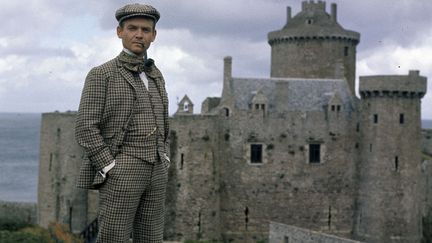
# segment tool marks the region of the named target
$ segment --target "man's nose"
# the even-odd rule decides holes
[[[143,38],[144,34],[144,31],[140,30],[138,30],[136,34],[136,37],[139,38]]]

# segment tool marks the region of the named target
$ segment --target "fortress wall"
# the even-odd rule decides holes
[[[220,220],[219,191],[219,175],[220,171],[219,162],[220,151],[218,145],[221,138],[218,127],[219,123],[217,117],[211,116],[176,116],[175,119],[171,119],[171,171],[169,181],[167,199],[168,209],[172,215],[169,222],[172,232],[168,237],[173,237],[177,240],[194,239],[220,239],[220,234],[219,228],[221,224]]]
[[[272,44],[271,61],[271,77],[309,78],[328,78],[333,79],[346,78],[351,89],[354,88],[355,76],[356,44],[355,42],[348,40],[320,39],[313,39],[290,41]],[[349,55],[344,56],[344,48],[348,48]]]
[[[362,139],[361,146],[361,158],[359,184],[359,192],[355,231],[357,238],[369,242],[420,242],[422,235],[422,208],[424,189],[422,181],[421,130],[420,121],[421,99],[426,80],[418,76],[417,72],[411,71],[408,76],[378,76],[360,77],[360,92],[363,96],[360,126]]]
[[[226,126],[229,139],[221,149],[221,153],[225,156],[221,161],[221,219],[225,240],[241,240],[250,239],[254,240],[267,239],[268,235],[269,219],[289,224],[344,236],[350,236],[351,232],[354,198],[356,187],[354,179],[356,155],[355,126],[356,122],[351,120],[344,114],[337,120],[326,119],[325,113],[321,111],[302,112],[302,111],[286,113],[283,117],[273,117],[263,118],[246,112],[242,113],[237,111],[236,116],[229,119]],[[320,143],[322,148],[322,163],[312,164],[308,162],[308,151],[309,143]],[[250,164],[250,144],[263,144],[263,164]]]
[[[46,228],[52,222],[58,222],[69,225],[74,232],[80,232],[87,224],[87,191],[75,187],[76,179],[83,156],[83,152],[75,141],[74,131],[76,112],[56,113],[46,113],[42,115],[40,151],[38,193],[38,224]]]

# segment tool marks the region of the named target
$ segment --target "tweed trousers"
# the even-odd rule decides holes
[[[167,165],[160,160],[155,163],[149,163],[143,160],[121,153],[116,156],[116,165],[108,174],[106,180],[99,190],[100,195],[99,218],[99,233],[96,243],[120,243],[129,242],[131,234],[134,243],[162,242],[163,238],[164,214],[165,197],[168,169]]]

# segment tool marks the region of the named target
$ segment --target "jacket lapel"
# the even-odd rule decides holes
[[[117,62],[118,68],[120,73],[127,82],[132,86],[135,91],[135,93],[138,89],[134,81],[134,77],[131,72],[125,69],[121,64],[119,60],[117,60]]]

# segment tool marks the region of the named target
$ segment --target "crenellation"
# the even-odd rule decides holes
[[[326,2],[319,0],[316,2],[313,0],[308,1],[303,1],[302,4],[302,11],[315,11],[320,10],[325,11],[326,7]]]
[[[361,76],[360,79],[359,92],[378,92],[382,91],[397,92],[401,93],[406,92],[412,92],[418,95],[423,95],[426,93],[427,83],[427,78],[423,76],[420,76],[418,71],[410,71],[408,75],[387,75],[365,76]]]

